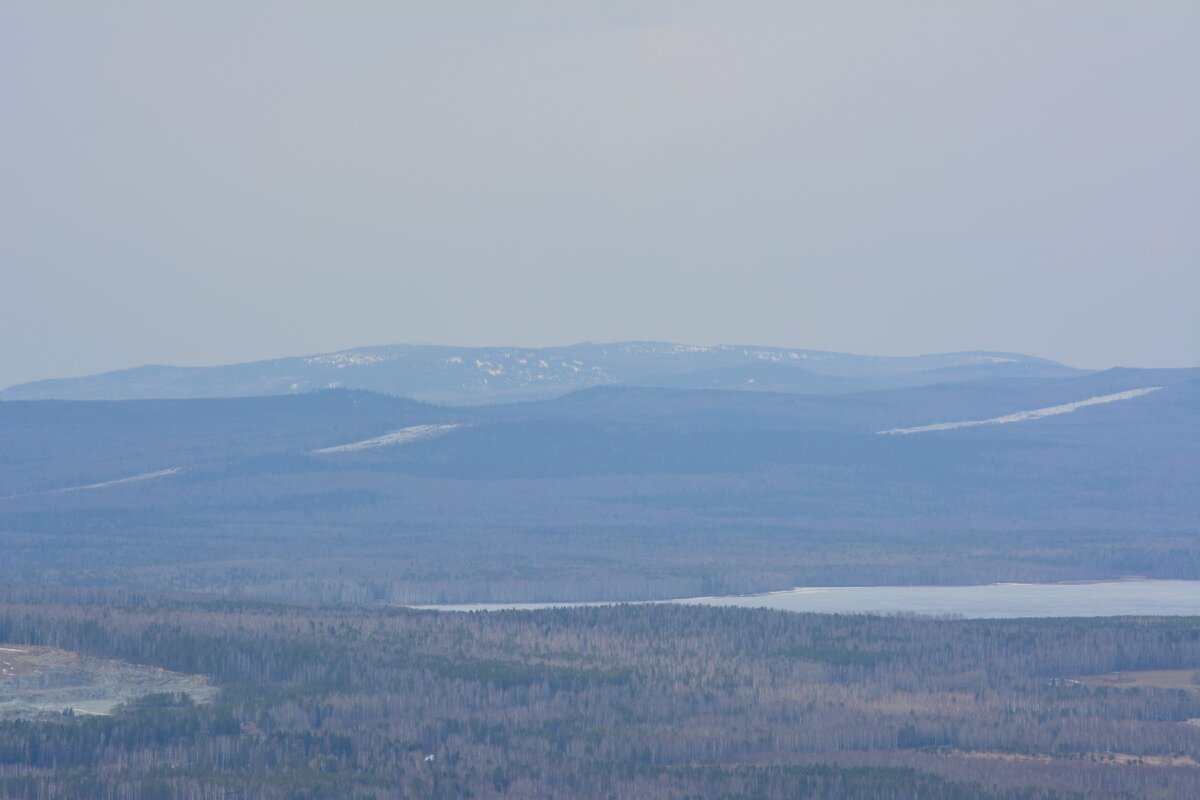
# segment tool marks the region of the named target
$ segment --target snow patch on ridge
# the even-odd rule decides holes
[[[880,435],[904,435],[934,431],[950,430],[971,427],[1029,421],[1072,412],[1080,408],[1136,398],[1163,389],[1162,385],[1129,390],[1112,394],[1093,397],[1080,401],[1025,411],[983,420],[940,423],[913,427],[876,431]]]
[[[388,360],[382,356],[348,351],[336,353],[324,354],[305,358],[305,363],[332,366],[338,369],[343,369],[347,367],[360,366],[377,363]]]
[[[465,426],[458,423],[448,423],[446,424],[432,424],[412,426],[400,429],[372,438],[346,444],[312,450],[311,454],[324,454],[348,452],[354,452],[381,447],[404,444],[423,439],[440,436]]]

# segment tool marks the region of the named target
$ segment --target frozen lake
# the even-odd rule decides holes
[[[1200,581],[1154,580],[1126,580],[1118,581],[1042,584],[1002,584],[963,586],[908,586],[810,587],[757,595],[689,598],[659,602],[785,610],[794,612],[908,614],[987,618],[1082,617],[1133,615],[1200,616]],[[420,606],[424,608],[449,611],[496,610],[608,605],[612,603],[517,603]]]

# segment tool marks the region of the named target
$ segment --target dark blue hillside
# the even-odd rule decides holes
[[[468,600],[643,597],[775,589],[803,583],[970,582],[1099,578],[1133,573],[1200,579],[1200,380],[1193,371],[1115,371],[1071,378],[1021,378],[829,396],[617,387],[592,388],[549,401],[452,409],[366,392],[338,391],[239,399],[103,402],[0,402],[0,580],[162,586],[307,599]],[[1148,386],[1166,387],[1152,394],[1031,421],[893,436],[878,435],[885,428],[982,419]],[[312,452],[371,439],[401,429],[416,430],[405,443],[348,451]]]
[[[1087,399],[1095,396],[1151,386],[1176,384],[1198,374],[1190,370],[1112,370],[1080,377],[1029,378],[956,383],[829,396],[658,388],[605,387],[583,390],[552,400],[472,409],[479,416],[494,419],[619,419],[649,422],[683,421],[739,428],[747,426],[804,430],[832,430],[871,432],[896,427],[987,418]]]

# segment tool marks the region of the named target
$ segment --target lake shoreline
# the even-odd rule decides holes
[[[1200,582],[1128,576],[1114,579],[1076,580],[1051,583],[1001,583],[970,585],[927,585],[804,587],[745,595],[709,596],[656,600],[587,601],[408,605],[403,607],[419,610],[461,612],[596,607],[624,605],[671,604],[773,609],[804,613],[828,613],[884,615],[907,615],[977,619],[1002,618],[1145,616],[1200,616]]]

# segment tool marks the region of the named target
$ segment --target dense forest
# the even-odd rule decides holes
[[[990,621],[823,615],[662,605],[457,614],[373,606],[291,605],[212,597],[73,589],[0,591],[0,643],[53,647],[209,676],[221,690],[215,702],[195,704],[166,696],[128,704],[110,716],[52,715],[0,721],[0,796],[22,800],[89,797],[138,800],[231,797],[298,798],[723,798],[1188,798],[1200,789],[1200,698],[1191,678],[1200,667],[1200,618]],[[1180,685],[1162,686],[1141,675],[1185,676]]]

